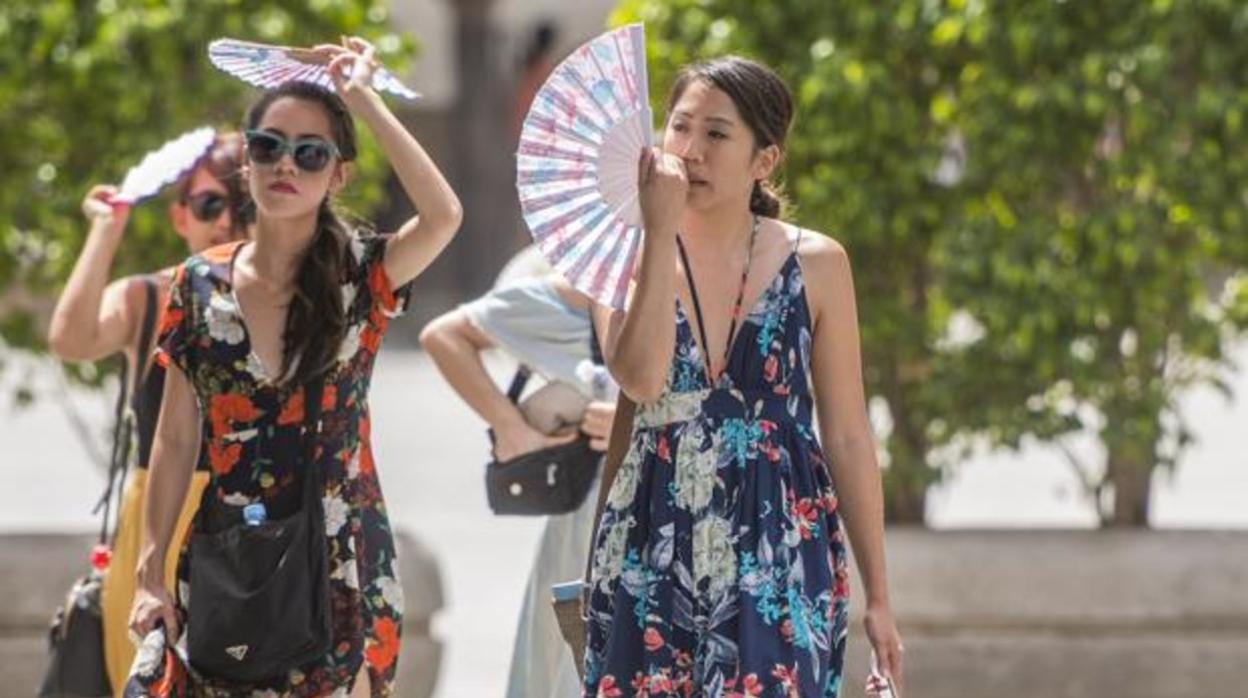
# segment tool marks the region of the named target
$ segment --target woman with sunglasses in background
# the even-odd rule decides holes
[[[66,361],[94,361],[121,351],[127,364],[126,376],[133,378],[120,388],[127,393],[138,442],[136,465],[125,484],[113,542],[113,556],[103,582],[102,602],[106,664],[115,692],[120,693],[135,653],[127,632],[127,621],[134,594],[134,570],[137,563],[142,518],[141,507],[147,483],[147,470],[164,381],[165,369],[151,361],[153,328],[159,325],[158,311],[163,307],[174,273],[173,267],[143,275],[127,276],[109,283],[109,272],[129,218],[128,206],[108,203],[118,190],[109,184],[93,187],[81,206],[90,223],[87,240],[56,307],[50,328],[49,345],[55,354]],[[178,196],[168,207],[169,222],[193,255],[244,236],[246,230],[238,214],[246,200],[238,174],[243,151],[241,133],[223,133],[178,185]],[[196,471],[176,525],[178,538],[185,532],[208,476],[205,470]],[[164,581],[172,588],[174,565],[165,567]]]
[[[462,217],[459,201],[431,159],[370,87],[375,64],[371,45],[351,38],[345,47],[321,46],[335,90],[294,81],[267,91],[248,111],[244,175],[256,212],[252,240],[216,248],[191,259],[178,269],[158,344],[158,361],[170,367],[154,446],[145,535],[130,628],[144,640],[126,695],[392,696],[403,607],[394,543],[371,450],[368,394],[372,368],[390,319],[404,310],[411,283],[453,238]],[[201,548],[182,544],[176,601],[159,581],[176,516],[171,502],[181,498],[195,464],[207,462],[213,474],[200,507],[203,514],[240,508],[247,524],[253,511],[275,522],[309,511],[324,511],[321,529],[328,559],[328,635],[325,644],[312,643],[312,658],[280,662],[278,673],[247,679],[231,668],[209,670],[196,658],[195,599],[209,559],[194,556]],[[348,226],[331,208],[332,197],[346,185],[357,153],[353,115],[368,125],[419,213],[390,236]],[[247,644],[222,647],[236,660],[266,671]],[[173,650],[190,618],[189,661]],[[213,528],[201,514],[192,531],[210,536]],[[293,623],[284,614],[270,631],[274,635]],[[242,547],[239,556],[260,555],[258,549]]]

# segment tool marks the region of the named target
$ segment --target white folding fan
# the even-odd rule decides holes
[[[213,145],[216,131],[210,127],[200,127],[165,143],[159,148],[146,154],[139,163],[128,171],[117,194],[111,198],[113,202],[135,204],[159,192],[161,188],[185,175]]]

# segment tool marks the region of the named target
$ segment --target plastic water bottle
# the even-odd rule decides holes
[[[263,503],[254,503],[246,505],[243,509],[243,518],[246,525],[251,526],[258,526],[264,523],[267,518],[267,511]]]
[[[618,394],[618,388],[610,374],[609,370],[604,366],[595,364],[589,360],[583,360],[577,365],[576,370],[577,377],[581,380],[590,388],[591,396],[596,401],[614,401]]]

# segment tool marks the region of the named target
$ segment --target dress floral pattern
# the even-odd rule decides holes
[[[146,645],[140,652],[127,687],[127,696],[344,696],[362,665],[367,668],[374,696],[392,696],[403,606],[394,542],[371,449],[368,392],[374,361],[389,321],[405,308],[411,285],[393,292],[383,264],[387,236],[357,233],[351,237],[341,286],[349,326],[336,365],[328,375],[322,393],[322,429],[316,451],[324,487],[323,500],[329,556],[333,644],[330,652],[320,660],[264,685],[240,686],[201,676],[185,661],[179,648]],[[204,495],[235,505],[263,502],[273,518],[297,507],[303,474],[297,465],[304,414],[304,388],[274,383],[253,351],[231,281],[234,260],[243,242],[219,246],[191,258],[177,269],[158,344],[158,359],[164,365],[174,364],[189,377],[201,408],[203,441],[199,459],[211,469],[211,481]],[[183,540],[178,568],[177,603],[183,621],[189,606],[189,545]]]
[[[830,698],[839,692],[846,636],[849,592],[846,553],[835,491],[812,426],[812,398],[809,388],[811,323],[796,249],[748,315],[733,343],[725,372],[710,386],[689,320],[678,302],[676,352],[663,397],[653,403],[638,406],[630,447],[612,485],[595,541],[589,606],[584,695],[589,697],[652,696]]]

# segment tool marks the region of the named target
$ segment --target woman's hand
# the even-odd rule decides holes
[[[648,235],[674,236],[678,230],[686,202],[688,190],[688,175],[682,159],[656,148],[642,150],[639,166],[639,193],[644,229]]]
[[[95,185],[88,193],[82,203],[82,211],[85,217],[94,225],[104,226],[108,230],[115,234],[120,234],[124,229],[128,220],[129,210],[129,205],[125,203],[113,203],[112,199],[118,194],[118,189],[111,185]]]
[[[327,71],[339,96],[350,105],[355,98],[372,94],[372,80],[378,64],[375,58],[376,48],[369,42],[359,37],[344,37],[342,46],[326,44],[316,46],[314,50],[329,58]]]
[[[180,633],[173,599],[163,585],[141,583],[136,590],[130,614],[129,625],[132,642],[137,637],[136,645],[156,627],[157,623],[163,623],[169,645],[175,644]]]
[[[549,436],[535,429],[526,422],[520,421],[513,425],[494,428],[494,454],[497,461],[504,462],[525,454],[552,447],[570,443],[578,437],[576,432]]]
[[[596,452],[606,452],[616,409],[615,402],[595,401],[590,403],[587,407],[580,426],[580,430],[590,437],[590,447]]]
[[[865,631],[877,659],[878,668],[881,673],[892,680],[896,689],[898,698],[904,695],[903,676],[903,647],[894,616],[890,608],[886,606],[869,606],[864,617]]]

